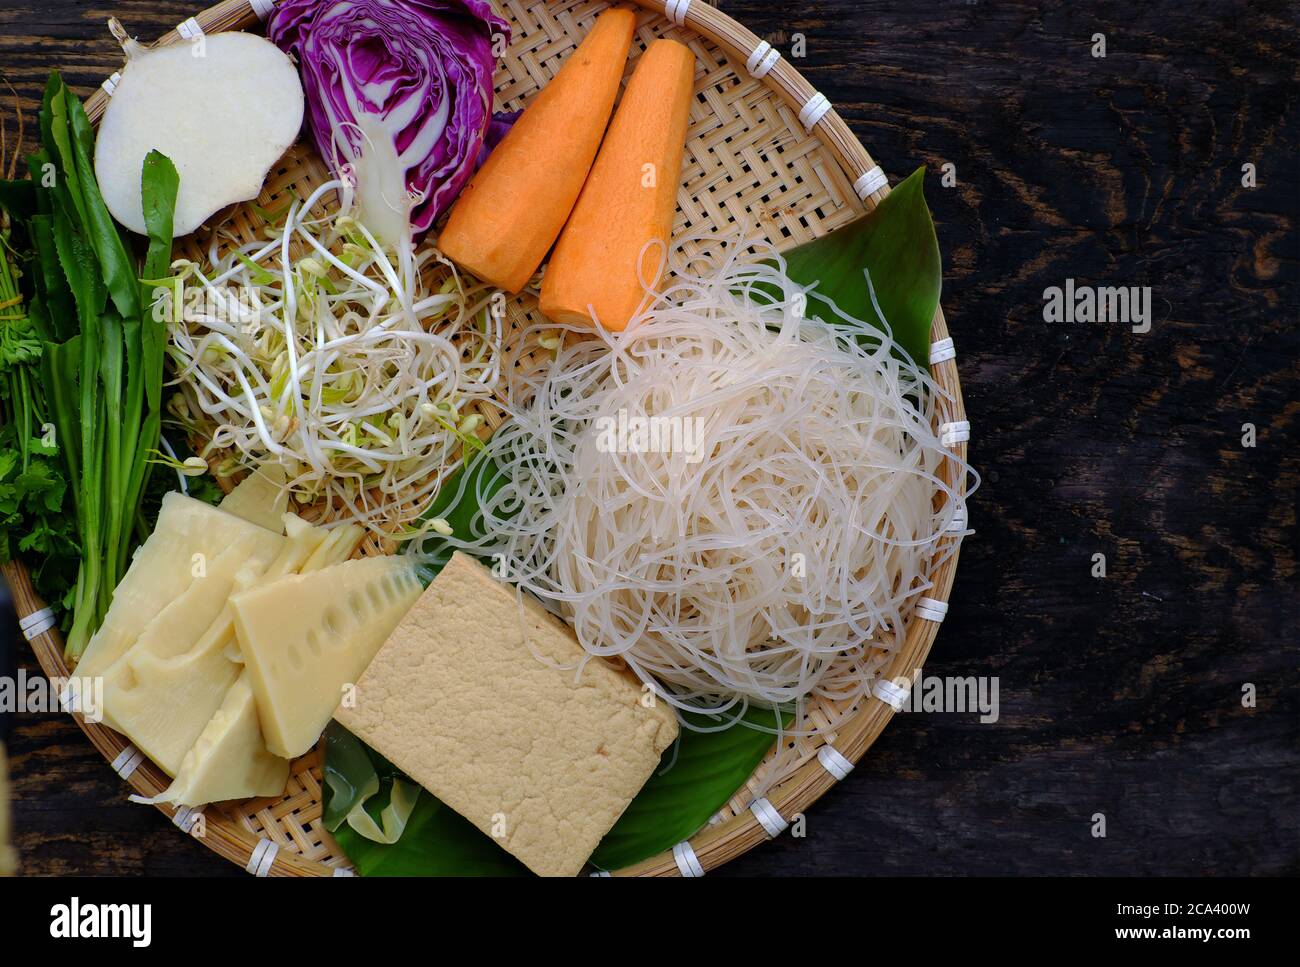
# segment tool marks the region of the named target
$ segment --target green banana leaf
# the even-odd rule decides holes
[[[324,822],[361,876],[509,876],[528,875],[527,869],[471,823],[422,789],[399,840],[389,846],[366,838],[345,823],[346,817],[378,776],[381,791],[363,805],[377,821],[388,800],[395,779],[405,778],[389,763],[336,722],[331,722],[326,732]]]
[[[829,308],[824,299],[833,300],[841,312],[883,330],[887,325],[897,343],[919,367],[928,367],[931,322],[938,307],[942,284],[942,270],[937,238],[923,192],[924,168],[920,168],[895,188],[873,211],[826,235],[783,253],[787,275],[798,284],[818,286],[810,295],[806,314],[835,326],[843,323]]]
[[[747,780],[775,742],[774,734],[737,723],[720,731],[702,732],[682,728],[676,747],[666,750],[660,769],[653,775],[601,842],[591,859],[592,866],[611,871],[630,866],[670,848],[697,832],[717,813]],[[778,724],[775,711],[751,708],[742,718],[749,723],[771,729]],[[717,728],[719,719],[687,713],[686,718],[698,727]],[[786,715],[782,724],[787,726],[792,716]]]

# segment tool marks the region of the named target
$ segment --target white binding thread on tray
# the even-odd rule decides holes
[[[176,811],[172,818],[172,823],[186,833],[190,833],[202,814],[204,807],[182,807]]]
[[[111,763],[111,768],[123,779],[129,779],[144,760],[144,755],[133,744],[127,744]]]
[[[275,7],[275,0],[250,0],[250,6],[255,15],[261,20],[265,20]]]
[[[806,132],[811,133],[812,129],[831,108],[829,100],[819,92],[814,92],[799,113],[799,119]]]
[[[746,65],[747,72],[755,79],[762,79],[775,65],[780,59],[780,54],[767,40],[761,40],[747,60]]]
[[[196,19],[192,17],[178,25],[176,29],[179,36],[184,39],[192,41],[198,37],[203,36],[203,30]]]
[[[704,870],[689,842],[684,840],[673,847],[673,857],[682,876],[690,878],[704,876]]]
[[[950,337],[946,337],[931,344],[929,360],[930,364],[935,364],[950,360],[955,358],[956,354],[954,340]]]
[[[689,8],[691,0],[668,0],[665,6],[665,16],[673,23],[680,26],[685,24],[687,12]]]
[[[20,629],[27,641],[31,642],[36,638],[50,630],[57,623],[52,608],[44,608],[30,614],[19,620]]]
[[[947,531],[951,533],[960,533],[968,530],[967,517],[967,513],[965,507],[959,507],[955,509],[952,523],[948,526]]]
[[[823,745],[818,752],[817,759],[824,769],[838,781],[843,780],[853,769],[855,765],[830,745]]]
[[[928,597],[922,597],[917,600],[915,613],[918,617],[938,623],[942,622],[948,610],[948,603]]]
[[[344,866],[334,867],[331,877],[355,877],[356,873],[353,868]]]
[[[887,177],[880,166],[875,166],[859,177],[853,185],[854,190],[860,199],[865,201],[867,197],[885,187],[888,183]]]
[[[258,877],[267,877],[278,853],[279,845],[270,840],[263,837],[254,849],[246,866],[246,871]]]
[[[102,82],[101,87],[110,98],[112,96],[121,78],[120,72],[115,72]]]
[[[963,420],[952,422],[944,423],[939,426],[941,444],[946,447],[951,447],[970,440],[970,422]]]
[[[611,878],[612,874],[608,871],[596,871],[592,873],[591,872],[590,877],[595,878]]]
[[[786,821],[766,798],[755,799],[748,807],[770,838],[774,838],[780,835],[789,825]]]
[[[872,688],[872,693],[878,699],[891,707],[895,712],[900,711],[910,694],[910,689],[904,688],[887,679],[877,679]]]

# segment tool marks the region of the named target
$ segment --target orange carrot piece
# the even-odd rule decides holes
[[[657,285],[672,229],[690,108],[693,98],[694,56],[685,45],[661,38],[649,46],[635,69],[578,202],[559,239],[543,278],[540,310],[556,322],[577,323],[595,321],[608,330],[623,330],[644,304],[647,286]],[[663,242],[662,247],[645,248],[650,241]]]
[[[534,274],[568,218],[594,160],[611,113],[625,67],[636,18],[630,9],[614,8],[601,14],[585,39],[524,111],[456,202],[437,243],[443,252],[473,275],[515,294]]]

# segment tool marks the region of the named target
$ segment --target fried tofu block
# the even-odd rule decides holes
[[[594,658],[577,670],[586,655],[570,629],[529,596],[523,600],[472,557],[457,553],[398,625],[357,684],[354,706],[335,710],[339,722],[540,875],[575,876],[657,766],[663,752],[677,738],[678,722],[667,703],[647,700],[647,692],[633,675]]]

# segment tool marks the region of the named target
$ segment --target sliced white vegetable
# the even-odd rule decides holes
[[[271,168],[297,138],[303,119],[303,94],[297,71],[288,57],[266,39],[243,32],[224,32],[169,47],[147,48],[122,36],[128,59],[101,123],[95,149],[95,172],[108,209],[120,223],[135,233],[145,233],[141,196],[141,167],[147,153],[155,148],[171,159],[181,180],[174,218],[174,235],[189,235],[217,211],[231,204],[256,198]]]

